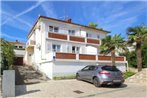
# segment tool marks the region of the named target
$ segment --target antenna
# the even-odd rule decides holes
[[[69,18],[67,14],[66,16],[66,10],[64,8],[64,16],[58,18],[60,19],[60,18],[64,20],[67,20]]]

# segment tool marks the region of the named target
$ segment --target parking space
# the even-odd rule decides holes
[[[126,83],[121,87],[120,88],[116,88],[111,86],[102,87],[98,88],[93,85],[90,83],[85,82],[81,81],[79,81],[72,79],[74,80],[56,80],[58,81],[51,80],[47,82],[37,83],[39,84],[23,85],[17,85],[16,87],[16,91],[17,97],[54,97],[52,98],[59,97],[76,97],[80,98],[91,97],[97,97],[99,98],[104,97],[104,98],[109,96],[109,98],[126,97],[139,97],[146,98],[146,85],[140,85],[136,84]]]

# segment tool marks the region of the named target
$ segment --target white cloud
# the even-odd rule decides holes
[[[28,8],[20,13],[15,15],[14,17],[14,15],[10,18],[9,18],[2,23],[2,25],[6,24],[7,22],[11,20],[16,19],[21,16],[26,14],[39,6],[43,1],[40,1],[38,2],[34,5]]]
[[[42,8],[46,15],[46,16],[50,17],[57,18],[57,16],[53,8],[53,5],[49,2],[42,2],[41,5]]]
[[[27,40],[25,38],[21,38],[16,36],[12,36],[1,32],[1,37],[3,38],[7,38],[13,40],[18,40],[22,42],[25,42]]]

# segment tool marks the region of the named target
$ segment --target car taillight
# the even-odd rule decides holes
[[[101,74],[110,75],[110,72],[106,71],[102,71],[98,73]]]

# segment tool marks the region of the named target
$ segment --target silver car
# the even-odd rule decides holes
[[[121,71],[114,66],[104,65],[89,65],[85,67],[76,73],[76,76],[77,80],[83,80],[91,82],[97,87],[99,87],[103,85],[104,84],[108,84],[109,86],[109,84],[117,86],[121,86],[124,81],[123,75]]]

